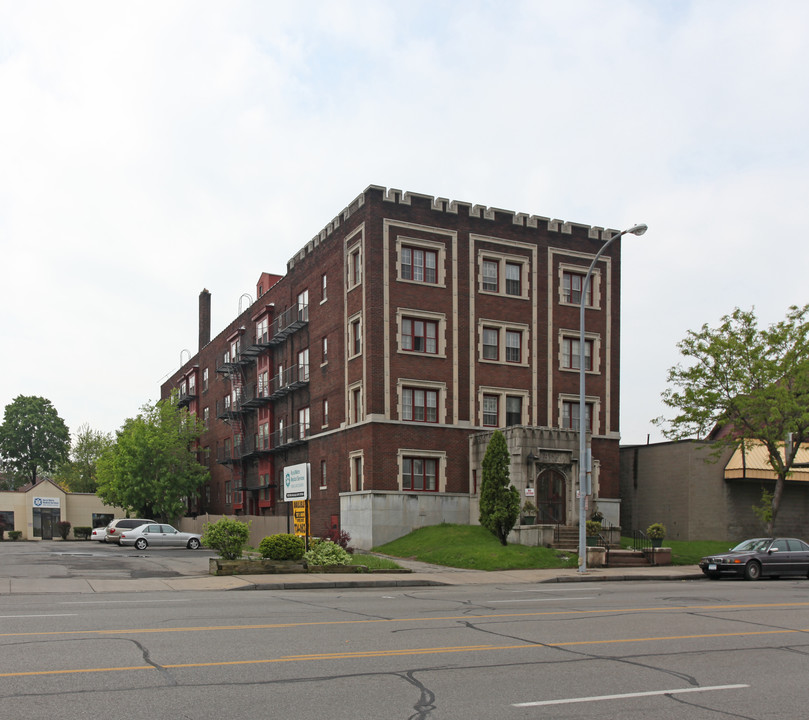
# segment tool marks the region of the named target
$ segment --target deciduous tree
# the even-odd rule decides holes
[[[98,485],[97,495],[106,503],[123,507],[140,517],[172,520],[182,515],[186,508],[185,499],[195,497],[208,477],[208,470],[197,461],[196,446],[203,429],[202,422],[194,415],[179,407],[171,400],[163,400],[154,405],[146,404],[138,416],[127,420],[117,434],[116,441],[102,454],[97,463]]]
[[[41,397],[20,395],[5,407],[4,419],[0,429],[0,455],[3,459],[3,467],[10,476],[10,485],[16,487],[26,482],[35,483],[40,472],[51,472],[63,461],[67,458],[70,445],[69,429],[49,400]]]
[[[55,479],[61,482],[72,492],[95,493],[97,488],[97,461],[104,451],[112,445],[114,440],[110,434],[92,430],[89,425],[85,423],[79,427],[71,447],[68,460],[59,466]]]
[[[737,309],[725,316],[715,329],[705,325],[698,331],[690,331],[677,347],[686,361],[668,370],[669,387],[662,394],[663,401],[677,412],[672,418],[655,420],[668,438],[679,439],[710,436],[715,451],[744,442],[759,443],[767,449],[769,463],[777,476],[766,531],[773,533],[786,479],[793,466],[798,447],[809,438],[809,305],[790,308],[785,319],[761,329],[754,312]]]
[[[489,442],[482,464],[482,479],[480,493],[480,523],[497,537],[502,545],[506,545],[508,535],[513,528],[519,515],[520,505],[520,497],[516,488],[510,484],[509,463],[509,454],[505,436],[497,429]]]

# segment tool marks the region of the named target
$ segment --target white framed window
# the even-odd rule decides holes
[[[397,325],[398,351],[404,353],[419,353],[427,356],[446,357],[446,315],[438,313],[402,308],[397,308]]]
[[[298,435],[299,439],[305,439],[309,437],[310,433],[310,408],[307,406],[298,410]]]
[[[328,339],[325,335],[322,339],[322,360],[321,364],[324,365],[328,363]]]
[[[202,374],[203,382],[203,392],[206,392],[209,388],[209,370],[207,367],[203,369],[203,376]]]
[[[347,328],[348,332],[347,346],[349,359],[359,356],[362,352],[362,317],[358,315],[349,319]]]
[[[305,348],[298,352],[298,380],[302,382],[309,382],[309,349]]]
[[[301,321],[307,322],[309,318],[309,298],[308,289],[301,292],[297,295],[297,310],[298,320]]]
[[[321,304],[327,300],[327,274],[323,273],[321,276]]]
[[[578,430],[579,426],[579,399],[577,395],[559,395],[559,426],[564,429]],[[600,426],[600,399],[593,397],[587,397],[585,404],[585,425],[588,430],[594,434],[598,434],[598,429]]]
[[[256,344],[266,344],[269,340],[269,317],[265,315],[264,317],[256,322]]]
[[[320,489],[325,489],[327,486],[327,465],[326,460],[320,460]]]
[[[359,491],[363,490],[363,450],[349,452],[349,473],[350,487],[351,491]]]
[[[559,302],[564,305],[580,306],[581,299],[587,273],[587,268],[566,264],[560,264],[558,269],[559,277]],[[592,272],[585,297],[585,307],[593,309],[600,309],[600,301],[601,274],[599,268],[595,268]]]
[[[363,408],[362,387],[361,383],[357,383],[348,387],[348,412],[347,416],[350,423],[355,424],[361,422],[364,416]]]
[[[560,330],[559,335],[560,348],[559,357],[559,365],[562,370],[579,370],[580,356],[580,340],[577,332]],[[594,333],[585,334],[584,354],[584,368],[586,372],[590,373],[599,371],[600,336]]]
[[[329,403],[328,399],[323,399],[322,404],[322,426],[327,427],[329,423]]]

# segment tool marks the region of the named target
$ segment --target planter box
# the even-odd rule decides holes
[[[301,562],[267,560],[263,559],[255,560],[240,559],[236,560],[224,560],[220,558],[209,558],[209,574],[217,576],[234,575],[275,574],[307,573],[306,567]]]

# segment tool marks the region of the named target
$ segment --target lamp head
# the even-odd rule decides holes
[[[630,228],[625,232],[639,236],[643,235],[647,231],[648,227],[647,225],[642,223],[634,226]]]

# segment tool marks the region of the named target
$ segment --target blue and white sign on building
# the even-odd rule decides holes
[[[33,507],[38,508],[61,508],[61,498],[43,497],[33,497]]]
[[[310,463],[303,463],[296,465],[284,467],[284,477],[283,498],[284,502],[298,500],[308,500],[310,496]]]

